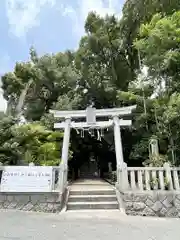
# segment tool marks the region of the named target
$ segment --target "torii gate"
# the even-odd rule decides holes
[[[132,126],[132,120],[126,120],[120,119],[124,116],[130,115],[135,108],[136,110],[136,105],[132,106],[119,108],[105,109],[97,109],[89,106],[86,110],[68,111],[61,111],[51,110],[50,113],[54,114],[54,118],[61,118],[65,120],[65,121],[59,123],[55,123],[54,126],[55,129],[64,129],[64,134],[62,152],[62,160],[60,164],[63,165],[67,170],[68,160],[68,154],[70,138],[70,130],[71,128],[87,130],[92,129],[100,129],[107,128],[114,125],[114,137],[115,143],[116,159],[117,169],[122,169],[124,161],[123,156],[122,142],[121,135],[121,126]],[[109,121],[96,121],[96,117],[110,117]],[[86,122],[75,122],[71,120],[78,118],[86,118]]]

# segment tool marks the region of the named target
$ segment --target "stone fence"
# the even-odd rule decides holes
[[[43,192],[36,193],[32,192],[24,193],[7,192],[5,193],[1,192],[0,195],[0,209],[16,209],[26,211],[47,212],[57,213],[61,211],[63,204],[61,195],[57,192],[49,192],[51,193]]]
[[[117,183],[121,191],[140,191],[161,190],[173,190],[180,191],[180,167],[172,167],[167,163],[165,163],[163,167],[127,167],[127,163],[124,163],[122,168],[117,169]]]
[[[120,191],[124,202],[124,206],[127,214],[134,215],[150,216],[169,217],[180,217],[180,167],[172,167],[166,162],[163,167],[129,167],[124,163],[122,168],[117,170],[117,187]]]
[[[180,217],[180,192],[178,191],[155,191],[133,192],[127,191],[129,192],[123,192],[121,196],[124,202],[124,206],[126,213],[126,214],[131,215],[150,216],[165,217]]]

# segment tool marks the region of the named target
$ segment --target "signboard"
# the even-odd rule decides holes
[[[1,182],[1,192],[47,192],[52,191],[52,179],[53,181],[52,172],[52,167],[42,166],[6,166],[4,170],[2,175]]]

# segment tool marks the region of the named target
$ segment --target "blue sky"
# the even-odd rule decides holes
[[[125,0],[0,0],[0,30],[1,34],[0,43],[0,75],[13,70],[16,61],[24,61],[28,60],[28,54],[30,46],[34,46],[39,54],[49,53],[61,51],[68,49],[74,49],[78,46],[78,42],[84,33],[84,29],[83,28],[85,20],[89,11],[95,11],[102,16],[109,14],[115,14],[120,18],[122,6]],[[0,92],[0,110],[5,110],[6,104],[2,96],[2,92]]]

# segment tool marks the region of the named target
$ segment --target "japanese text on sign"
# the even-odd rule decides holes
[[[43,167],[37,166],[30,166],[24,167],[18,166],[7,166],[3,172],[1,180],[1,191],[6,192],[6,191],[21,192],[48,192],[52,190],[52,167],[48,167],[42,166]]]

